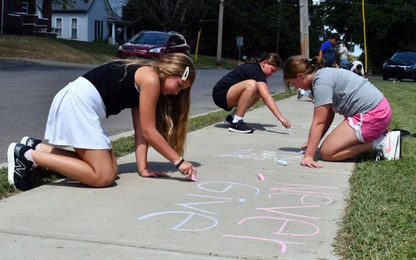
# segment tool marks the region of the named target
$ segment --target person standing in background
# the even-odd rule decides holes
[[[319,55],[321,57],[325,60],[325,67],[333,67],[338,68],[338,66],[335,59],[336,57],[336,52],[337,54],[335,47],[338,43],[340,36],[336,33],[332,33],[329,37],[329,39],[323,43],[322,44],[320,48]]]
[[[350,65],[350,63],[348,59],[349,47],[347,43],[346,42],[342,42],[338,51],[338,53],[340,56],[340,67],[344,69],[349,69]]]

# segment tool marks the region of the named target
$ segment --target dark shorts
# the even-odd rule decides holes
[[[219,107],[227,111],[229,111],[234,107],[228,107],[227,101],[226,98],[228,91],[231,86],[230,87],[226,87],[224,86],[220,88],[216,87],[214,87],[213,94],[212,93],[214,103]]]

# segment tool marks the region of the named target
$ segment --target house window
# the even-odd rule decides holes
[[[95,26],[94,30],[95,34],[95,40],[103,39],[103,21],[101,20],[95,20]]]
[[[62,38],[62,18],[56,18],[56,24],[55,28],[57,35],[57,37]]]
[[[77,33],[77,18],[72,18],[71,21],[71,39],[76,39],[78,38]]]

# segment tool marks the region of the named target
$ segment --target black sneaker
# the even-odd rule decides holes
[[[14,185],[15,188],[24,191],[30,189],[29,180],[32,173],[31,168],[33,166],[33,162],[29,161],[24,157],[24,153],[32,147],[21,144],[11,143],[9,146],[7,155],[8,157],[8,179],[10,184]]]
[[[26,136],[21,139],[20,143],[31,147],[34,151],[35,150],[37,149],[35,148],[38,144],[42,142],[43,141],[38,139],[31,137]],[[33,169],[33,173],[38,174],[43,170],[43,168],[39,166],[33,165],[31,169],[32,171]]]
[[[20,143],[31,147],[31,148],[35,150],[35,148],[38,144],[42,142],[41,140],[31,137],[26,136],[21,139]]]
[[[240,120],[236,123],[231,123],[229,127],[229,131],[233,132],[246,134],[251,133],[253,133],[254,130],[246,126],[246,123],[242,120]]]
[[[224,121],[225,124],[231,125],[233,120],[233,117],[231,115],[230,113],[229,116],[228,114]]]

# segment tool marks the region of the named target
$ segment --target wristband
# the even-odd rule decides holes
[[[183,159],[181,155],[178,160],[173,163],[174,166],[175,164],[175,166],[179,163],[181,163],[179,162]]]
[[[180,166],[185,160],[182,158],[178,164],[174,166],[177,168],[178,170]]]

